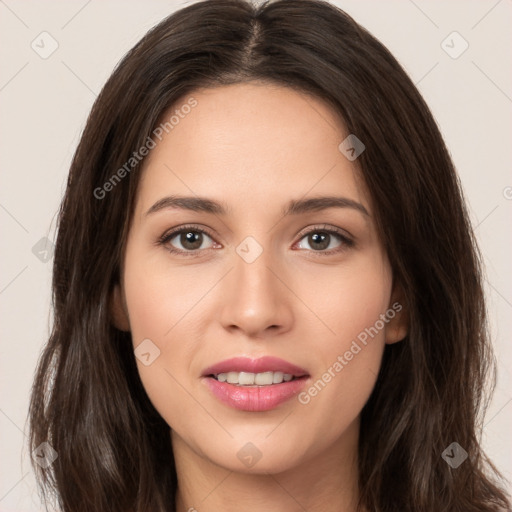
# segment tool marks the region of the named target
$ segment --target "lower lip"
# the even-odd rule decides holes
[[[258,412],[267,411],[275,408],[282,403],[288,400],[300,392],[305,385],[307,377],[302,377],[286,382],[265,386],[240,386],[218,381],[212,377],[207,377],[203,380],[212,392],[220,401],[229,406],[242,411]]]

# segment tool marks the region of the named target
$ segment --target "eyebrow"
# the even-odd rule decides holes
[[[165,197],[154,203],[147,211],[145,215],[149,215],[156,212],[166,209],[182,209],[197,212],[203,212],[218,215],[225,215],[231,212],[231,208],[227,207],[224,203],[215,201],[204,197],[180,196],[175,195]],[[282,212],[282,216],[298,215],[310,212],[319,211],[330,208],[348,208],[356,210],[365,215],[369,216],[367,209],[360,203],[349,198],[333,196],[326,196],[297,200],[291,200],[285,207]]]

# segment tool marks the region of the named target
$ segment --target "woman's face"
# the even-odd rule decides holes
[[[338,148],[349,133],[325,103],[285,87],[248,83],[197,91],[192,96],[197,102],[193,108],[179,108],[187,104],[188,96],[165,116],[165,122],[178,109],[178,115],[146,158],[123,263],[121,286],[115,290],[113,308],[116,325],[131,331],[140,377],[152,403],[173,430],[173,443],[222,467],[241,472],[280,472],[327,453],[345,453],[356,445],[361,411],[375,384],[385,343],[392,343],[405,336],[405,327],[387,258],[376,232],[370,198],[357,173],[353,152]]]

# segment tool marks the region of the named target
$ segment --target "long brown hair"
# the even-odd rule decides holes
[[[59,455],[47,469],[34,464],[43,498],[54,492],[62,512],[173,511],[177,481],[168,426],[153,407],[139,379],[130,334],[113,328],[108,304],[113,286],[118,281],[124,244],[130,224],[142,164],[129,160],[150,138],[163,113],[198,89],[256,80],[284,85],[325,100],[341,117],[348,130],[364,142],[366,149],[357,160],[372,199],[377,226],[397,280],[402,284],[409,315],[409,334],[402,342],[386,346],[381,370],[373,393],[362,411],[359,453],[361,505],[375,512],[494,511],[511,506],[498,481],[501,477],[479,446],[483,415],[495,382],[495,364],[489,341],[483,293],[481,263],[456,172],[435,121],[415,86],[389,51],[346,13],[323,0],[278,0],[255,5],[245,0],[206,0],[184,7],[155,26],[119,63],[96,100],[72,162],[66,191],[60,210],[53,273],[54,328],[39,361],[29,410],[31,450],[47,441]],[[441,453],[455,441],[469,454],[457,469],[446,463]]]

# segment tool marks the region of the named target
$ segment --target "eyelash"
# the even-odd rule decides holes
[[[200,249],[185,251],[178,249],[169,246],[168,242],[177,235],[188,232],[192,232],[205,234],[213,240],[214,238],[208,231],[195,225],[185,225],[165,233],[158,239],[157,244],[162,246],[166,246],[166,250],[173,254],[177,254],[186,257],[198,257],[199,253],[209,249]],[[315,226],[306,232],[301,234],[300,240],[313,233],[319,233],[333,235],[339,238],[342,244],[339,248],[318,251],[310,250],[313,255],[321,257],[340,253],[345,250],[354,246],[355,244],[343,231],[338,228],[332,228],[326,229],[325,226]]]

